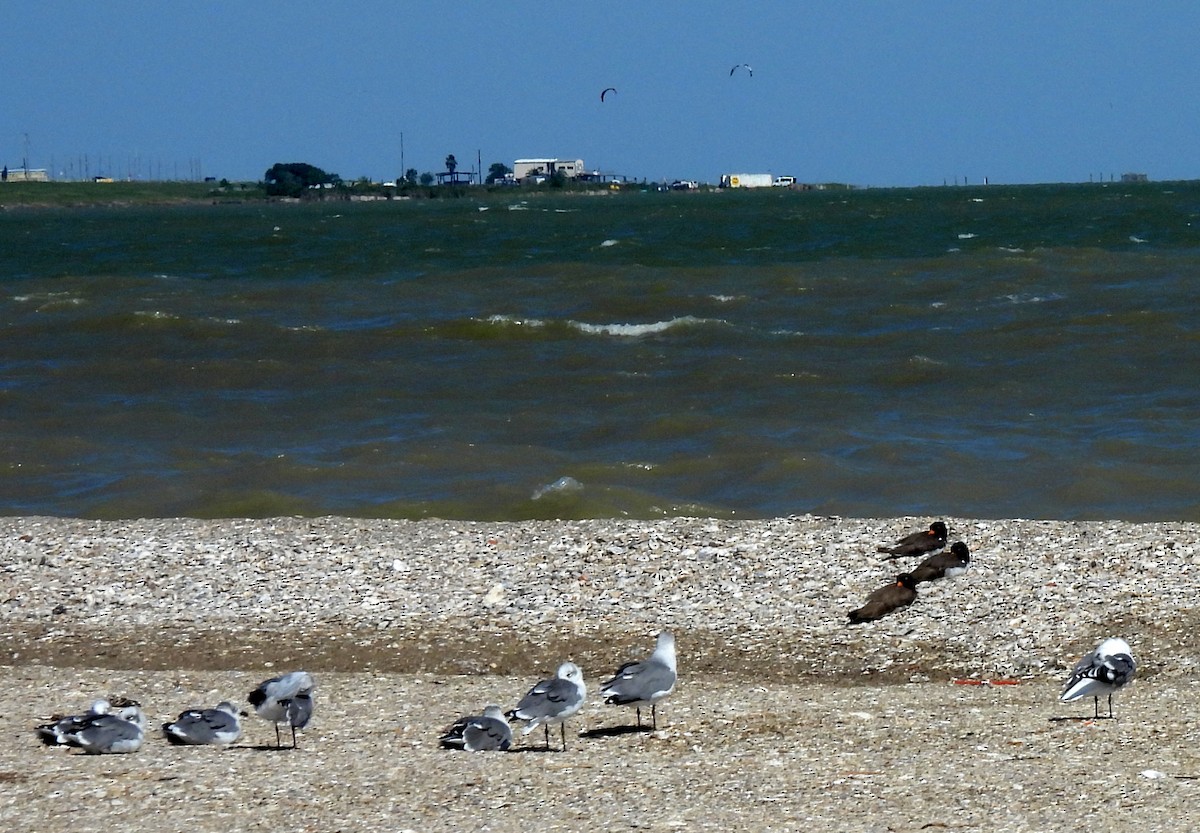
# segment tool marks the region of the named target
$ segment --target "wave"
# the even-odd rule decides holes
[[[37,304],[36,309],[40,312],[48,312],[60,308],[79,306],[86,304],[85,299],[71,292],[40,292],[21,295],[11,296],[11,301],[22,304]]]
[[[642,324],[604,324],[598,325],[572,321],[566,322],[571,326],[586,334],[615,336],[625,338],[636,338],[663,333],[673,329],[699,327],[710,325],[727,326],[727,322],[717,319],[700,318],[692,316],[683,316],[664,321]]]
[[[1064,294],[1056,292],[1049,292],[1044,294],[1026,293],[1014,293],[1003,296],[999,299],[1002,303],[1006,302],[1013,305],[1036,304],[1053,302],[1065,300],[1066,296]]]
[[[679,316],[666,320],[647,323],[615,323],[595,324],[568,319],[561,321],[532,318],[522,318],[506,315],[493,315],[482,322],[474,318],[473,323],[482,323],[510,330],[515,328],[551,332],[566,330],[590,336],[604,336],[628,339],[633,339],[662,334],[677,329],[688,329],[712,326],[727,327],[729,323],[719,319],[702,318],[694,316]]]

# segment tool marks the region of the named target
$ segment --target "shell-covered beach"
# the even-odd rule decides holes
[[[447,830],[606,829],[1041,829],[1085,823],[1093,830],[1167,827],[1197,803],[1197,572],[1200,568],[1200,524],[946,519],[952,540],[969,544],[973,562],[965,576],[920,585],[917,602],[876,622],[849,627],[846,612],[919,558],[884,562],[874,548],[927,525],[930,518],[862,519],[805,516],[746,522],[703,519],[474,522],[319,519],[99,521],[30,517],[0,519],[0,606],[3,616],[0,704],[0,820],[12,830],[335,829]],[[517,739],[515,753],[471,754],[439,750],[437,736],[453,720],[495,701],[507,709],[566,658],[582,666],[591,693],[587,707],[568,723],[568,751],[541,752],[541,731]],[[297,750],[275,751],[271,725],[248,716],[242,740],[229,750],[169,747],[156,728],[186,708],[244,697],[262,679],[298,667],[314,673],[317,711]],[[95,757],[39,746],[31,728],[52,713],[77,709],[108,693],[141,701],[154,729],[136,754]],[[622,662],[647,655],[660,627],[677,635],[681,683],[659,709],[658,732],[628,732],[634,712],[602,705],[594,691]],[[1140,664],[1136,681],[1114,697],[1117,720],[1091,721],[1092,701],[1061,704],[1056,699],[1071,664],[1109,634],[1128,639]]]

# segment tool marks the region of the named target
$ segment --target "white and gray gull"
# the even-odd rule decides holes
[[[214,708],[185,710],[172,722],[163,724],[162,729],[169,743],[181,745],[230,745],[241,737],[240,713],[236,706],[228,701],[223,701]]]
[[[600,691],[606,704],[635,707],[637,711],[637,725],[641,727],[641,707],[647,705],[651,708],[653,729],[657,729],[656,704],[674,691],[677,680],[677,666],[674,634],[668,631],[662,631],[658,634],[655,651],[645,660],[626,663],[620,667],[612,678],[601,686]]]
[[[313,691],[316,686],[311,675],[303,671],[297,671],[266,680],[250,693],[247,698],[258,716],[274,723],[277,737],[277,748],[281,747],[280,724],[290,726],[292,734],[292,748],[296,748],[296,730],[304,728],[310,720],[313,712]]]
[[[42,743],[49,746],[70,745],[66,739],[68,735],[84,727],[97,716],[110,713],[112,706],[108,699],[98,699],[93,701],[86,712],[76,715],[55,715],[47,722],[36,726],[36,732]]]
[[[115,713],[97,714],[82,725],[64,735],[64,743],[84,749],[87,754],[115,754],[135,752],[141,747],[144,738],[146,722],[146,717],[139,706],[125,706]]]
[[[566,751],[565,721],[580,710],[586,699],[586,687],[581,669],[574,662],[564,662],[558,668],[556,676],[539,682],[530,689],[514,709],[507,714],[508,718],[528,721],[522,733],[527,735],[539,725],[544,726],[546,749],[549,750],[549,724],[560,723],[562,750]]]
[[[1084,657],[1076,664],[1064,686],[1060,699],[1064,703],[1088,696],[1094,696],[1095,718],[1099,718],[1099,697],[1106,694],[1108,698],[1108,718],[1113,718],[1112,695],[1135,677],[1136,665],[1130,645],[1122,638],[1110,638],[1105,640],[1093,651]]]
[[[500,706],[489,703],[483,710],[483,714],[464,717],[454,723],[440,738],[441,746],[449,748],[460,748],[470,752],[495,750],[504,751],[510,747],[512,738],[511,729]]]

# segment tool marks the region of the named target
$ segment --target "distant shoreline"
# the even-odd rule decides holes
[[[511,188],[484,186],[414,186],[401,190],[378,185],[361,186],[356,184],[309,199],[269,196],[255,183],[231,183],[226,185],[210,182],[31,182],[0,184],[0,211],[23,209],[121,208],[150,206],[229,205],[247,204],[279,205],[342,204],[353,202],[406,202],[410,200],[471,198],[505,200],[518,196],[523,199],[551,196],[620,196],[620,190],[599,189],[594,186],[553,189],[547,187]],[[626,191],[640,190],[630,186]]]
[[[487,200],[527,199],[554,196],[617,196],[642,193],[647,184],[630,183],[619,189],[600,188],[592,184],[572,183],[561,189],[546,185],[525,187],[479,186],[410,186],[401,190],[376,184],[364,185],[349,182],[344,189],[320,199],[300,200],[267,196],[255,182],[220,183],[216,182],[52,182],[0,182],[0,211],[27,208],[31,209],[198,205],[343,203],[356,201],[387,202],[430,199],[457,199],[466,197]],[[705,194],[778,194],[784,191],[809,194],[899,190],[919,191],[953,189],[984,192],[1002,189],[1045,187],[1140,188],[1172,185],[1167,182],[1135,183],[1075,183],[968,184],[871,187],[829,183],[813,188],[772,188],[720,190],[712,186],[693,191],[671,191],[682,198]]]

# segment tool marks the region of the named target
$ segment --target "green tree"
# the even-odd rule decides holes
[[[431,185],[434,181],[435,178],[433,174],[429,172],[425,172],[420,175],[419,180],[422,185],[427,186]]]
[[[415,184],[418,180],[418,171],[414,168],[408,168],[404,174],[404,179],[411,184]]]
[[[445,164],[447,172],[454,174],[458,164],[454,154],[450,154],[446,157]]]
[[[338,177],[308,163],[275,163],[264,175],[265,192],[271,196],[281,196],[298,197],[308,188],[330,184],[335,184],[340,181]]]
[[[504,179],[506,175],[512,173],[512,169],[503,163],[499,162],[495,162],[490,165],[488,174],[485,180],[487,184],[492,184],[498,180]]]

